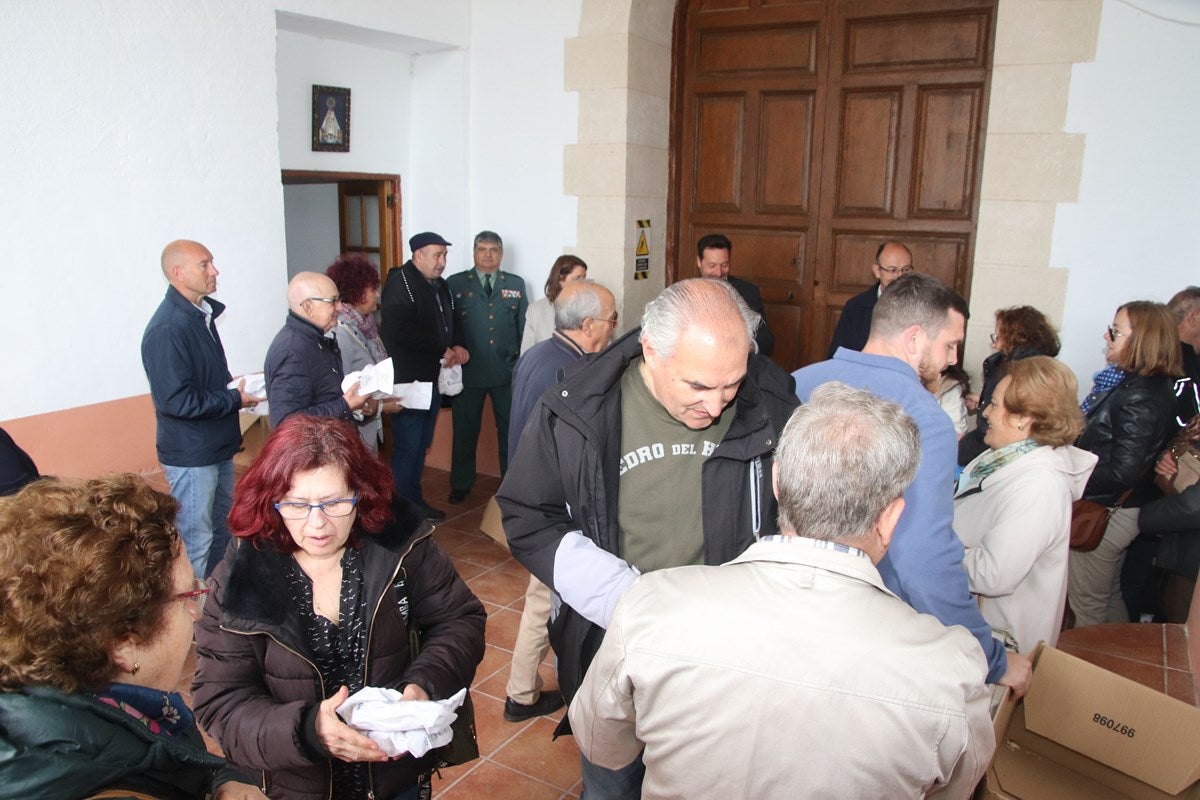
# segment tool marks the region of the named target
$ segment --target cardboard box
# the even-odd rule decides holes
[[[995,756],[976,795],[977,800],[1163,800],[1170,798],[1197,800],[1200,792],[1200,709],[1050,647],[1042,647],[1034,654],[1035,668],[1031,689],[1023,700],[1014,702],[1011,698],[1003,702],[995,718],[997,746]]]
[[[268,417],[249,412],[243,411],[238,414],[242,438],[242,447],[234,456],[233,460],[236,469],[245,469],[249,467],[261,450],[270,433]]]
[[[494,496],[489,499],[479,529],[495,541],[508,552],[509,548],[502,524],[501,510]]]

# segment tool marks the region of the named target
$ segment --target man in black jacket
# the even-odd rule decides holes
[[[760,322],[754,337],[760,354],[771,357],[775,344],[775,337],[766,320],[764,307],[759,288],[752,282],[730,275],[732,241],[722,234],[709,234],[700,238],[697,243],[697,268],[701,277],[725,280],[734,288],[750,308],[760,316]]]
[[[284,325],[272,342],[267,352],[264,368],[272,429],[294,413],[351,420],[354,413],[361,409],[365,415],[372,416],[377,410],[377,402],[359,393],[357,381],[344,392],[341,387],[343,373],[340,352],[332,330],[337,324],[341,303],[335,283],[325,275],[311,272],[300,272],[289,283],[287,293],[289,312]]]
[[[861,352],[869,337],[874,308],[882,290],[899,277],[914,271],[912,254],[908,247],[896,241],[884,241],[878,248],[871,269],[877,281],[871,287],[846,302],[839,317],[827,354],[827,358],[832,358],[839,347]]]
[[[440,367],[466,363],[469,357],[465,348],[452,346],[455,321],[452,297],[442,276],[446,267],[447,241],[435,232],[422,232],[409,239],[412,258],[400,267],[390,269],[381,295],[381,338],[392,361],[396,383],[433,382],[432,405],[426,409],[406,408],[391,416],[393,443],[391,463],[397,493],[419,506],[428,519],[444,520],[445,513],[428,505],[423,496],[421,481],[427,451],[431,445],[441,403],[437,388]]]
[[[563,601],[550,624],[551,642],[559,659],[559,684],[568,700],[578,687],[620,596],[643,571],[687,564],[720,564],[737,556],[761,536],[776,533],[776,507],[771,488],[772,454],[782,428],[798,403],[791,378],[766,358],[750,352],[758,317],[725,281],[690,279],[672,285],[646,307],[641,326],[598,356],[567,367],[563,379],[543,394],[526,427],[497,497],[512,554]],[[623,770],[607,770],[583,761],[584,791],[599,796],[639,796],[643,769],[640,758]]]
[[[173,495],[180,503],[177,523],[196,576],[206,576],[221,560],[229,537],[226,520],[231,505],[234,477],[232,458],[241,445],[238,410],[256,405],[260,400],[244,392],[242,382],[235,388],[226,388],[231,379],[216,322],[226,307],[210,296],[216,289],[218,272],[211,252],[199,242],[180,240],[169,243],[161,254],[161,268],[169,284],[166,295],[145,329],[141,347],[142,362],[149,382],[157,422],[156,450]]]

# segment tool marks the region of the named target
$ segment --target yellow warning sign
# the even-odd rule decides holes
[[[634,264],[635,268],[634,280],[644,280],[648,278],[650,250],[647,239],[647,232],[651,225],[650,219],[636,220],[637,243],[636,243]]]
[[[635,256],[648,256],[650,253],[644,229],[639,231],[638,241]]]

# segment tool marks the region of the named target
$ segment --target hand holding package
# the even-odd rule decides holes
[[[455,712],[465,699],[467,689],[462,689],[449,698],[438,701],[403,700],[401,692],[391,689],[372,687],[366,687],[352,695],[337,708],[337,713],[348,725],[376,742],[390,758],[407,752],[418,758],[433,749],[448,744],[452,737],[451,725],[458,716]]]

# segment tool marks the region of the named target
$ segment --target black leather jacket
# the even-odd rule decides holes
[[[1133,487],[1133,492],[1124,507],[1136,508],[1159,495],[1153,481],[1153,465],[1172,428],[1175,403],[1172,378],[1164,376],[1147,376],[1129,375],[1115,388],[1098,396],[1089,410],[1085,429],[1077,441],[1077,446],[1096,454],[1099,460],[1085,488],[1084,498],[1110,506],[1114,505],[1122,493]]]

